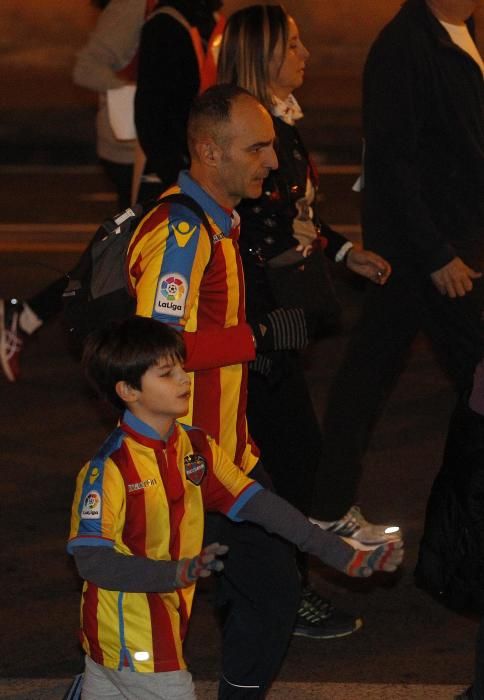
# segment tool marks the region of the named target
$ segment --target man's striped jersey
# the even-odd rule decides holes
[[[192,396],[189,412],[181,421],[200,427],[214,437],[232,460],[246,472],[250,471],[258,459],[258,452],[248,436],[246,416],[247,388],[247,362],[255,356],[254,342],[251,329],[245,319],[245,292],[242,266],[238,247],[239,229],[239,216],[223,209],[184,171],[179,178],[178,184],[166,193],[182,192],[194,198],[205,212],[213,231],[207,231],[194,213],[178,203],[162,204],[150,212],[139,225],[129,247],[127,261],[130,283],[137,300],[137,314],[150,317],[169,324],[182,331],[187,349],[186,369],[192,373]]]
[[[126,411],[120,426],[109,437],[95,458],[85,465],[78,476],[72,510],[68,551],[80,546],[113,547],[118,552],[158,560],[176,560],[195,557],[201,551],[205,511],[219,511],[236,521],[240,509],[261,487],[233,464],[215,442],[200,430],[176,423],[166,442],[150,427]],[[95,662],[116,670],[126,665],[137,671],[151,672],[170,671],[186,668],[182,652],[182,645],[190,615],[195,586],[164,593],[138,593],[107,590],[85,580],[81,602],[81,642],[85,651]]]

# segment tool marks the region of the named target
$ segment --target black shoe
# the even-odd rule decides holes
[[[330,639],[348,636],[360,629],[363,623],[362,619],[335,608],[330,601],[320,597],[314,590],[305,588],[301,599],[301,603],[292,635],[316,639]]]
[[[309,585],[307,585],[302,587],[301,601],[309,604],[319,615],[323,619],[328,618],[334,611],[334,606],[331,601],[323,597],[314,589]]]
[[[468,688],[463,692],[456,696],[454,700],[473,700],[474,697],[472,689],[472,686]]]

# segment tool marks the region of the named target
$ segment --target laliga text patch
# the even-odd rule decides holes
[[[186,299],[187,297],[188,285],[185,277],[178,273],[167,273],[160,277],[155,300],[155,311],[161,314],[180,317],[184,314]]]
[[[81,514],[81,519],[85,520],[88,519],[101,519],[101,495],[97,490],[92,490],[87,493],[84,499]]]

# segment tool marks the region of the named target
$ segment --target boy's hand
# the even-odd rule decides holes
[[[206,547],[195,557],[191,559],[186,558],[179,561],[176,571],[175,582],[176,588],[183,588],[192,585],[200,577],[209,577],[212,571],[222,571],[224,567],[223,562],[215,557],[223,555],[228,551],[229,547],[218,543],[212,543]]]
[[[354,545],[355,541],[348,538],[342,537],[340,538],[353,548],[355,552],[345,569],[345,573],[354,577],[368,577],[376,571],[381,571],[394,572],[401,563],[403,559],[404,551],[404,545],[402,540],[397,540],[372,548],[365,548],[362,544],[357,550]]]

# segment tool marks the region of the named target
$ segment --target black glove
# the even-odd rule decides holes
[[[270,312],[256,323],[253,324],[253,330],[256,341],[256,348],[257,352],[264,352],[286,350],[301,350],[307,347],[308,343],[308,333],[304,311],[300,308],[279,308]],[[265,332],[261,329],[261,325],[265,327]]]

